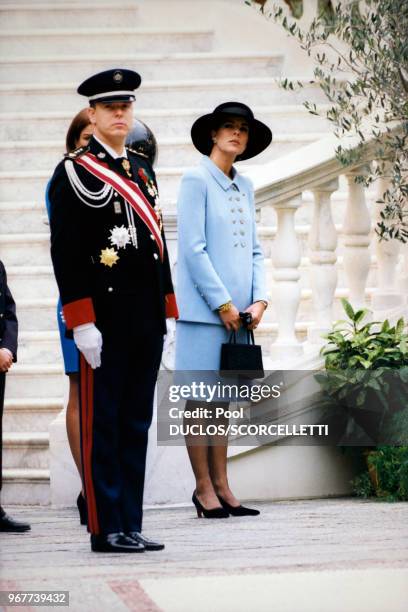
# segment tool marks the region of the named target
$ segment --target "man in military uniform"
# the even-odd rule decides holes
[[[18,326],[15,303],[7,284],[7,280],[6,271],[2,262],[0,260],[0,491],[2,487],[2,420],[4,401],[5,384],[6,374],[13,364],[17,359],[17,346]],[[22,532],[30,530],[30,525],[16,520],[7,515],[0,505],[0,532]]]
[[[167,317],[178,317],[171,277],[169,261],[162,225],[155,174],[147,157],[124,146],[126,137],[133,124],[134,90],[140,86],[141,77],[132,70],[114,69],[92,76],[80,85],[78,92],[90,100],[90,119],[94,127],[94,134],[88,146],[68,155],[56,168],[49,189],[51,208],[51,255],[60,292],[67,329],[72,331],[74,340],[80,352],[81,441],[85,487],[92,550],[103,552],[139,552],[162,549],[163,545],[141,536],[143,491],[148,430],[152,417],[154,390],[162,352]]]

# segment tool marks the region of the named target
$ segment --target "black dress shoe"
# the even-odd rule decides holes
[[[14,532],[18,533],[25,532],[31,530],[31,526],[27,523],[22,522],[14,520],[14,519],[6,514],[3,509],[0,509],[0,532]]]
[[[259,510],[246,507],[241,505],[237,506],[232,506],[221,497],[218,494],[217,496],[223,508],[232,516],[256,516],[260,514]]]
[[[165,545],[151,540],[143,536],[138,532],[130,532],[126,534],[126,535],[144,546],[145,550],[150,551],[157,551],[165,549]]]
[[[91,547],[92,551],[96,552],[119,553],[138,553],[146,551],[144,545],[125,535],[124,533],[118,532],[119,533],[114,533],[102,535],[98,535],[92,534],[90,539],[91,541]]]

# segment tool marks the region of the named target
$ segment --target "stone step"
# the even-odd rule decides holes
[[[41,298],[37,299],[18,299],[18,312],[19,328],[24,331],[57,331],[57,300],[54,298]]]
[[[37,432],[48,431],[50,424],[57,416],[63,408],[63,396],[54,398],[24,399],[10,399],[5,402],[3,418],[3,432]]]
[[[2,259],[6,266],[29,266],[33,262],[41,266],[46,265],[51,266],[50,247],[50,241],[49,234],[28,234],[23,233],[19,234],[0,234],[0,251]]]
[[[36,300],[46,298],[57,298],[58,294],[57,286],[54,277],[52,266],[9,266],[7,270],[8,282],[11,291],[15,300],[26,299],[32,299]]]
[[[55,2],[51,3],[39,2],[35,4],[8,2],[0,5],[0,27],[2,31],[13,29],[23,29],[29,24],[31,28],[39,28],[44,29],[72,27],[79,29],[94,27],[121,27],[124,23],[129,27],[133,24],[138,26],[138,7],[134,2],[121,3],[114,6],[110,3],[99,2],[90,8],[88,2],[80,4],[63,2],[59,3]]]
[[[5,506],[13,504],[22,505],[49,505],[50,501],[50,473],[48,469],[27,469],[5,468],[3,472],[2,503]]]
[[[0,113],[0,142],[17,141],[63,140],[73,116],[71,113],[55,111],[47,113],[35,112],[11,113]],[[298,133],[319,132],[327,131],[330,127],[325,117],[317,117],[307,112],[302,105],[277,106],[253,107],[254,115],[268,125],[275,131],[286,134]],[[209,108],[153,109],[139,109],[136,105],[136,117],[145,122],[153,132],[159,141],[163,138],[178,137],[190,137],[190,129],[196,118],[208,112]],[[327,108],[324,104],[319,106],[322,111]]]
[[[29,167],[31,171],[42,170],[47,170],[51,173],[56,165],[62,158],[64,151],[64,141],[30,141],[0,142],[0,168],[6,172],[15,169],[17,158],[20,167]],[[171,166],[176,159],[180,165],[189,166],[199,163],[201,156],[192,143],[188,132],[180,137],[163,138],[158,141],[158,165],[164,167]],[[268,147],[264,152],[257,157],[257,163],[265,163],[288,153],[294,150],[323,138],[326,133],[305,132],[307,133],[276,133],[274,137],[273,146]]]
[[[23,331],[19,333],[18,361],[21,365],[40,364],[55,364],[62,363],[62,358],[59,331],[33,331],[27,332]]]
[[[49,172],[44,172],[25,170],[17,170],[9,172],[0,172],[0,201],[9,202],[16,202],[20,200],[25,201],[35,201],[38,208],[38,202],[45,202],[44,197],[46,186],[51,176]],[[45,211],[45,204],[43,204],[44,208]]]
[[[262,78],[251,78],[203,79],[187,80],[145,81],[137,94],[136,109],[171,109],[187,107],[208,108],[209,110],[227,99],[235,99],[253,106],[277,105],[281,106],[286,104],[293,105],[300,104],[307,100],[320,104],[326,102],[324,95],[317,85],[299,77],[304,86],[302,90],[295,92],[283,90],[280,86],[279,79],[266,77]],[[0,112],[10,112],[10,100],[13,100],[13,112],[25,112],[40,108],[42,112],[58,111],[73,114],[86,106],[86,100],[76,93],[77,83],[54,82],[47,84],[36,83],[18,84],[0,84]]]
[[[55,80],[55,74],[61,74],[66,81],[79,83],[90,75],[111,68],[121,66],[136,70],[142,77],[143,81],[163,79],[170,80],[196,78],[222,79],[232,77],[275,77],[280,75],[283,59],[282,54],[266,53],[231,53],[209,52],[181,53],[157,53],[155,48],[155,53],[148,54],[142,53],[136,55],[134,50],[130,53],[101,55],[89,54],[73,55],[65,54],[61,56],[53,54],[49,56],[37,57],[32,55],[20,57],[3,57],[0,61],[0,83],[22,83],[31,81],[34,73],[38,83],[47,83]]]
[[[174,30],[166,29],[122,27],[92,28],[86,28],[78,29],[72,28],[48,29],[11,29],[0,32],[0,55],[4,58],[26,55],[33,57],[39,57],[52,54],[57,56],[72,55],[80,56],[84,54],[97,53],[105,51],[107,46],[114,48],[121,54],[145,52],[147,48],[154,49],[155,53],[190,52],[196,51],[201,52],[211,50],[213,39],[213,31],[196,28],[182,28]]]
[[[14,234],[24,233],[28,230],[34,233],[41,233],[48,232],[49,224],[44,201],[37,202],[31,201],[0,201],[1,233]]]
[[[19,171],[0,172],[0,200],[9,201],[20,201],[35,200],[38,202],[44,202],[44,197],[46,186],[52,174],[52,170],[48,171],[40,171],[18,170]],[[162,201],[167,200],[174,202],[177,195],[180,181],[182,173],[185,171],[186,167],[173,167],[169,168],[156,168],[156,173],[158,180]]]
[[[62,365],[55,364],[39,365],[21,365],[17,362],[7,375],[6,394],[6,400],[12,399],[20,401],[27,398],[34,399],[42,398],[40,399],[52,398],[60,396],[65,384]]]
[[[3,432],[3,464],[4,468],[19,469],[48,469],[49,465],[49,436],[48,432]]]

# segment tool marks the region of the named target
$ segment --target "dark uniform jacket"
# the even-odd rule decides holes
[[[0,260],[0,348],[8,348],[13,354],[13,360],[17,361],[17,347],[18,325],[16,314],[16,306],[7,284],[7,278],[5,269],[3,264]]]
[[[49,187],[51,239],[51,254],[56,278],[60,293],[67,329],[89,322],[96,322],[102,333],[119,332],[121,324],[129,332],[129,319],[136,325],[152,324],[166,332],[165,317],[178,317],[170,270],[169,260],[163,232],[164,250],[164,260],[160,258],[158,245],[148,228],[134,211],[134,216],[138,245],[136,249],[131,243],[124,248],[118,248],[110,242],[111,231],[116,227],[128,227],[124,198],[115,192],[108,204],[103,206],[104,200],[93,200],[85,197],[88,205],[73,187],[68,177],[64,159],[56,168]],[[96,156],[98,160],[125,178],[129,178],[120,161],[113,159],[97,140],[92,138],[89,147],[81,149],[68,156],[68,164],[74,164],[77,177],[84,187],[93,193],[99,192],[106,184],[74,161],[88,151]],[[137,183],[152,206],[155,207],[156,178],[150,162],[140,154],[127,150],[133,181]],[[101,261],[102,252],[109,248],[114,249],[119,259],[111,267]]]

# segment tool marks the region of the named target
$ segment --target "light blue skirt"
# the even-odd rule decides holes
[[[177,321],[176,328],[175,369],[180,371],[193,370],[197,370],[218,371],[220,366],[221,345],[228,342],[231,334],[223,325],[180,321]],[[237,333],[237,342],[246,342],[246,333],[245,329],[241,327]]]

